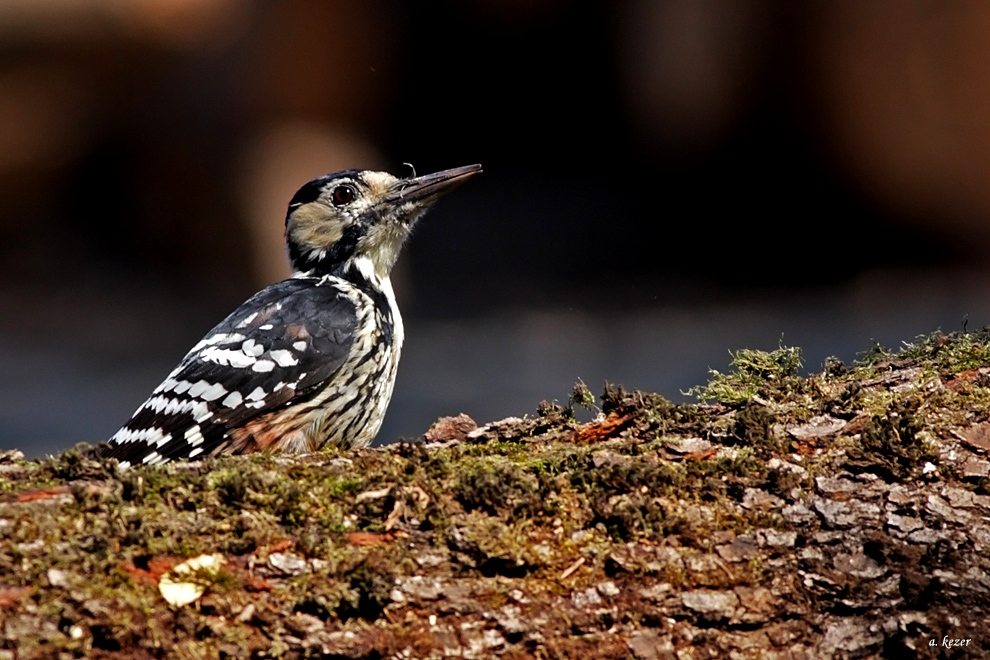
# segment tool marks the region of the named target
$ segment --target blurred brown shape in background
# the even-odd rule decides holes
[[[823,143],[860,192],[891,210],[894,216],[928,234],[949,237],[956,245],[986,256],[990,231],[990,7],[984,3],[942,3],[840,0],[828,3],[818,14],[811,35],[810,64],[819,84],[813,89]]]

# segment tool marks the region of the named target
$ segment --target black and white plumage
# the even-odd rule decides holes
[[[389,278],[391,268],[416,219],[440,196],[482,170],[474,165],[403,180],[381,172],[351,170],[325,175],[305,184],[290,201],[286,221],[286,238],[293,277],[267,287],[246,301],[198,342],[112,439],[104,455],[118,459],[123,467],[138,464],[159,464],[178,459],[272,449],[307,452],[329,444],[350,447],[366,446],[376,437],[390,399],[403,340],[403,327]]]

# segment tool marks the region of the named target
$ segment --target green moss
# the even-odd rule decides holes
[[[730,441],[741,446],[751,448],[760,456],[767,457],[773,454],[779,454],[785,451],[790,444],[773,429],[777,419],[763,405],[752,403],[745,406],[736,413],[729,434]]]
[[[780,346],[777,350],[769,352],[745,349],[733,352],[730,351],[732,371],[724,374],[711,369],[711,378],[708,384],[691,388],[686,392],[702,401],[716,401],[729,404],[737,404],[750,400],[768,386],[775,389],[785,384],[785,380],[794,378],[802,364],[800,348]]]
[[[585,383],[579,379],[575,384],[569,399],[570,406],[578,406],[587,410],[592,411],[596,409],[596,401],[594,396]]]
[[[548,494],[546,474],[535,470],[525,470],[508,461],[477,460],[466,463],[464,472],[457,481],[453,489],[456,498],[466,511],[482,510],[491,515],[503,515],[511,519],[531,517],[535,515],[549,515],[552,511],[552,503],[547,498]]]
[[[860,355],[856,366],[877,369],[889,369],[892,365],[903,366],[910,364],[921,366],[931,373],[953,374],[990,365],[990,325],[971,332],[955,332],[946,334],[940,331],[918,336],[914,341],[905,343],[899,351],[890,350],[876,344],[868,351]]]
[[[847,450],[848,456],[847,465],[858,471],[869,471],[879,474],[889,481],[905,477],[913,471],[920,471],[925,461],[937,460],[937,450],[922,437],[924,422],[919,414],[920,400],[915,398],[897,402],[890,407],[886,414],[872,418],[860,435],[859,444]]]
[[[536,542],[540,535],[534,535],[535,527],[532,521],[518,521],[514,524],[508,524],[499,517],[487,515],[480,511],[473,511],[460,518],[457,525],[450,528],[445,537],[446,545],[452,552],[454,558],[464,567],[476,570],[486,576],[502,575],[512,577],[524,576],[545,565],[553,558],[547,545]]]
[[[843,471],[874,473],[886,481],[936,479],[986,495],[990,479],[966,479],[944,449],[960,428],[990,418],[990,381],[975,371],[990,365],[990,331],[925,336],[895,352],[877,347],[851,366],[828,360],[822,373],[800,377],[798,349],[733,352],[732,369],[693,393],[717,405],[672,403],[661,396],[607,385],[597,401],[605,420],[581,424],[573,416],[574,406],[595,408],[596,400],[578,382],[568,404],[541,404],[536,417],[498,424],[482,437],[436,450],[409,443],[378,450],[328,451],[297,458],[266,454],[120,471],[82,446],[59,457],[34,462],[0,454],[0,464],[11,466],[0,483],[0,586],[40,585],[30,595],[34,614],[57,621],[51,641],[32,640],[36,653],[86,655],[86,650],[64,632],[74,625],[84,627],[92,650],[136,657],[216,656],[241,657],[300,657],[296,612],[320,618],[328,630],[354,633],[353,639],[414,628],[427,614],[456,617],[461,601],[449,595],[404,606],[391,598],[399,577],[442,577],[449,585],[472,584],[473,613],[522,602],[506,595],[511,589],[568,599],[575,589],[593,588],[608,572],[625,594],[662,579],[677,588],[725,588],[772,581],[760,557],[705,572],[654,551],[674,549],[675,556],[705,558],[736,536],[765,528],[795,529],[776,510],[740,504],[760,492],[790,503],[815,487],[815,477]],[[210,577],[207,594],[194,605],[174,610],[164,605],[155,583],[155,561],[170,564],[202,553],[221,553],[228,563]],[[820,414],[854,424],[826,438],[801,439],[788,430]],[[392,656],[419,643],[440,654],[425,642],[415,640],[339,651],[358,657]],[[270,561],[278,552],[302,564],[300,570],[286,575]],[[69,588],[46,587],[51,568],[66,573]],[[711,451],[681,451],[683,440],[703,439]],[[774,459],[802,464],[806,474],[767,465]],[[31,493],[54,486],[58,495],[31,501]],[[919,474],[929,460],[940,469]],[[607,428],[601,435],[580,433],[588,429]],[[255,614],[238,619],[251,605]],[[608,559],[628,552],[628,560]]]
[[[346,571],[342,576],[347,588],[336,610],[339,617],[344,620],[354,617],[359,617],[366,620],[373,621],[379,618],[384,608],[390,601],[390,594],[395,584],[395,573],[390,561],[379,553],[373,553],[356,566]]]

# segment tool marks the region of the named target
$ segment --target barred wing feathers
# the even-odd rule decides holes
[[[106,454],[126,464],[159,464],[171,460],[219,453],[230,445],[229,431],[260,415],[306,400],[337,372],[348,356],[355,337],[356,306],[347,293],[324,280],[313,278],[293,278],[271,285],[253,296],[207,334],[110,440],[111,448]]]

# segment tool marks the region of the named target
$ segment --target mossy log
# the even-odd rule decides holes
[[[439,658],[766,658],[989,657],[990,647],[990,331],[924,337],[896,353],[874,349],[850,367],[830,359],[821,373],[801,377],[797,350],[734,353],[734,369],[695,391],[701,404],[673,404],[660,396],[608,386],[598,400],[579,382],[568,405],[543,402],[535,415],[478,426],[466,416],[441,419],[417,441],[368,450],[299,456],[253,455],[122,471],[84,447],[41,461],[26,461],[15,451],[0,456],[0,658]],[[177,582],[189,588],[180,600],[162,586]],[[205,556],[213,563],[184,564],[190,558]]]

